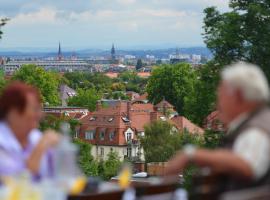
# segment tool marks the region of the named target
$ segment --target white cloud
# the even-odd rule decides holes
[[[24,14],[24,13],[19,14],[17,15],[10,21],[11,25],[15,25],[20,24],[18,25],[29,24],[37,24],[50,23],[55,23],[56,21],[56,16],[57,12],[53,9],[49,8],[43,8],[39,10],[34,12]]]
[[[203,9],[208,6],[214,5],[225,11],[228,4],[228,0],[86,0],[45,0],[10,0],[6,3],[1,1],[0,13],[10,13],[12,20],[4,28],[5,33],[4,38],[1,42],[5,46],[11,45],[30,46],[33,44],[47,45],[50,41],[59,40],[67,41],[70,44],[86,45],[86,41],[97,46],[100,44],[109,43],[115,41],[123,45],[127,43],[136,45],[138,43],[148,44],[153,43],[179,43],[202,44],[201,34],[202,30]]]

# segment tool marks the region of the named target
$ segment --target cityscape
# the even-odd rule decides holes
[[[28,0],[23,2],[0,0],[0,200],[90,200],[94,199],[127,200],[145,200],[149,199],[182,200],[194,199],[217,200],[248,199],[253,200],[270,198],[270,122],[270,67],[270,5],[269,1],[223,0],[180,1],[174,0],[163,1],[159,0],[100,0],[78,1],[64,0],[54,1]]]

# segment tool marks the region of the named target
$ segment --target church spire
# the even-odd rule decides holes
[[[115,49],[114,44],[112,44],[111,53],[111,60],[114,62],[116,58],[115,55]]]
[[[59,42],[58,55],[58,60],[62,60],[62,56],[61,47],[61,43]]]

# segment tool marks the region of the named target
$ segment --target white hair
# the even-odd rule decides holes
[[[258,66],[251,64],[243,62],[238,62],[226,67],[225,67],[221,73],[222,80],[226,81],[233,90],[237,89],[241,91],[242,92],[245,99],[249,101],[267,102],[268,101],[270,96],[269,91],[269,87],[268,82],[263,72]]]

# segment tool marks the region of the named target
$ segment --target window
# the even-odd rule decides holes
[[[103,157],[104,157],[104,148],[101,147],[100,150],[100,156]]]
[[[85,134],[85,139],[88,140],[93,140],[95,137],[95,131],[93,130],[89,130],[91,131],[86,131]]]
[[[79,134],[79,131],[77,130],[75,130],[74,138],[78,138]]]
[[[128,147],[127,150],[127,157],[130,158],[132,157],[132,148]]]
[[[127,134],[127,141],[130,141],[132,138],[132,134],[133,133],[129,132]]]
[[[109,140],[112,141],[114,140],[115,136],[115,132],[110,132],[109,135]]]
[[[104,140],[105,136],[105,131],[103,129],[102,132],[101,130],[99,134],[100,140]]]

